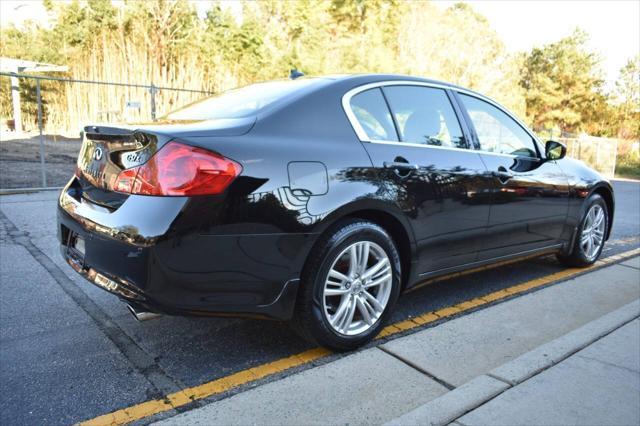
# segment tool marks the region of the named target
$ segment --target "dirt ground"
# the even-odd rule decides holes
[[[42,186],[39,140],[38,134],[27,134],[20,138],[10,133],[3,132],[0,136],[0,189],[33,188]],[[73,174],[81,142],[79,138],[70,138],[54,135],[45,135],[45,167],[48,187],[59,187],[64,185]]]

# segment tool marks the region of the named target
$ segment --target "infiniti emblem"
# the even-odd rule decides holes
[[[94,152],[93,154],[93,158],[97,161],[100,161],[103,155],[103,152],[101,148],[99,147],[97,147]]]

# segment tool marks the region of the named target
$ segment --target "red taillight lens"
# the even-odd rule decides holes
[[[120,172],[113,185],[114,191],[136,194],[162,196],[214,195],[223,192],[228,186],[240,173],[242,168],[238,163],[212,152],[180,143],[172,140],[164,146],[143,165]]]

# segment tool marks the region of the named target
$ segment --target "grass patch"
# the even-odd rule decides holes
[[[640,179],[640,148],[637,143],[625,146],[622,150],[619,145],[617,160],[616,161],[616,167],[615,176],[621,178]]]

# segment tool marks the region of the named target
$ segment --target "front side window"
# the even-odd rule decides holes
[[[447,94],[443,89],[407,85],[405,86],[386,86],[383,90],[395,119],[402,142],[446,147],[467,148],[461,128]]]
[[[375,88],[357,94],[351,98],[350,103],[351,108],[358,121],[370,140],[389,141],[398,141],[397,137],[389,110],[382,94],[379,88]]]
[[[537,157],[537,153],[534,140],[521,126],[504,112],[489,103],[474,97],[459,93],[459,95],[472,121],[479,139],[481,150],[494,153],[507,154],[534,158]]]

